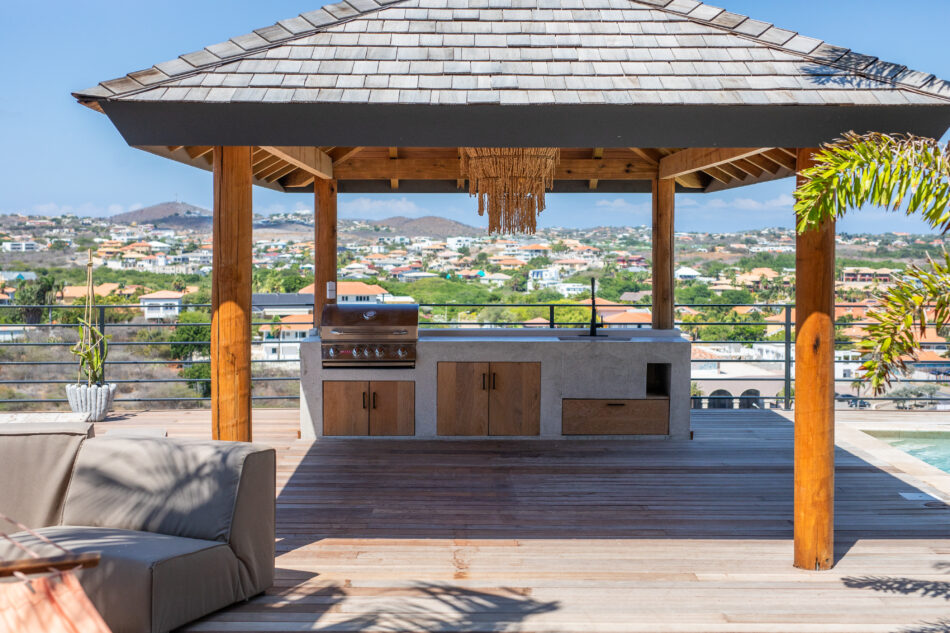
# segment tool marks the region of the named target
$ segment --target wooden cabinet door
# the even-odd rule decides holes
[[[534,436],[540,434],[540,384],[541,370],[540,363],[494,362],[490,364],[489,434],[503,436]]]
[[[414,389],[415,383],[411,381],[372,381],[370,385],[370,403],[369,434],[375,436],[409,436],[414,435],[414,400],[415,394]]]
[[[489,372],[489,363],[467,363],[441,362],[438,365],[437,386],[437,433],[442,436],[470,436],[487,435],[489,428],[489,392],[488,388]]]
[[[327,436],[365,436],[369,434],[369,383],[362,381],[323,381],[323,434]]]

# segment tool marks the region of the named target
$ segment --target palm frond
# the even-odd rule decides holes
[[[944,147],[937,140],[909,135],[891,135],[876,133],[861,135],[849,131],[843,138],[825,146],[815,155],[816,165],[801,171],[805,181],[794,194],[799,233],[827,218],[840,218],[848,209],[871,205],[896,211],[906,206],[906,214],[921,214],[931,226],[944,232],[950,229],[950,143]]]

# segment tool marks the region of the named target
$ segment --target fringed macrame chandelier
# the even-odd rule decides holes
[[[469,193],[478,197],[478,213],[483,216],[487,208],[489,219],[489,234],[535,233],[537,225],[537,217],[545,208],[545,190],[553,187],[556,167],[559,160],[559,150],[555,148],[461,148],[461,168],[463,177],[469,180]]]

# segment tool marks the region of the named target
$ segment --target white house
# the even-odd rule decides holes
[[[390,294],[386,289],[374,284],[369,284],[359,281],[338,281],[336,285],[337,289],[337,303],[372,303],[376,304],[383,303]],[[314,284],[311,284],[298,291],[301,294],[314,294],[315,290]]]
[[[34,252],[43,250],[43,247],[35,241],[30,240],[28,241],[16,241],[4,242],[1,249],[5,252]]]
[[[528,271],[527,287],[528,291],[532,291],[536,289],[550,287],[560,283],[560,270],[554,266],[542,269],[534,269]]]
[[[684,266],[677,269],[674,275],[676,279],[681,280],[693,280],[699,278],[702,274],[698,271],[689,267]]]
[[[151,293],[142,295],[139,300],[143,307],[143,314],[146,319],[176,319],[181,311],[182,299],[185,293],[176,291],[158,291]]]
[[[281,318],[279,324],[262,324],[259,329],[262,339],[260,357],[264,360],[274,361],[279,360],[300,360],[300,342],[307,337],[314,324],[312,314],[291,314]]]

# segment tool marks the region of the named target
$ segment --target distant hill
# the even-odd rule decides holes
[[[158,227],[179,228],[200,228],[211,223],[211,211],[191,204],[179,202],[164,202],[137,210],[116,215],[111,218],[112,222],[127,224],[154,224]]]
[[[409,237],[418,236],[427,236],[437,238],[443,238],[455,236],[481,236],[486,234],[486,230],[468,225],[445,218],[433,216],[428,216],[417,218],[409,218],[400,216],[371,222],[372,225],[389,228],[395,233]]]

